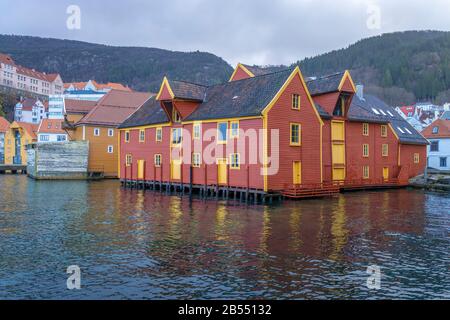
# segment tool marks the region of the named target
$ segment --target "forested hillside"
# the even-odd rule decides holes
[[[450,102],[450,32],[428,31],[409,31],[387,34],[362,40],[344,49],[334,51],[316,57],[305,59],[299,62],[304,73],[308,75],[317,75],[337,72],[344,69],[351,69],[355,81],[365,83],[368,90],[379,95],[392,104],[413,103],[417,100],[433,100],[438,103]]]
[[[128,47],[117,47],[67,40],[48,39],[33,37],[0,35],[0,52],[9,54],[20,64],[46,72],[60,72],[65,82],[93,79],[102,82],[110,81],[123,83],[139,91],[157,91],[163,76],[168,75],[171,79],[185,80],[203,84],[213,84],[227,81],[232,73],[232,67],[222,59],[210,53],[197,52],[185,53],[152,48]],[[437,103],[450,102],[450,32],[430,31],[409,31],[382,35],[362,40],[346,48],[298,61],[304,74],[308,76],[317,76],[341,71],[350,68],[355,81],[366,85],[366,91],[377,95],[392,105],[411,104],[417,101],[432,100]]]
[[[153,48],[131,47],[116,47],[76,41],[41,38],[35,37],[0,35],[0,52],[10,54],[17,63],[38,70],[48,72],[57,72],[61,74],[65,82],[80,81],[94,79],[100,82],[118,82],[128,85],[137,91],[156,91],[159,87],[163,76],[167,75],[172,79],[181,79],[203,84],[211,84],[218,83],[228,80],[232,72],[232,67],[222,59],[210,53],[198,52],[177,52]]]

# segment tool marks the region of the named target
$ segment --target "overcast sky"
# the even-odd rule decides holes
[[[115,1],[93,0],[0,0],[0,33],[60,38],[123,46],[144,46],[183,51],[206,51],[219,55],[232,65],[241,62],[252,64],[288,64],[301,59],[344,47],[362,38],[389,32],[409,30],[450,30],[450,0],[242,0],[137,0]],[[66,23],[69,16],[66,12],[69,5],[78,5],[81,11],[81,29],[69,30]]]

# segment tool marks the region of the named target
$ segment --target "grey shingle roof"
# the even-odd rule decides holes
[[[337,73],[313,79],[307,81],[307,85],[311,95],[313,96],[337,91],[339,90],[339,86],[343,77],[345,72]]]
[[[159,124],[166,123],[170,121],[166,113],[162,108],[159,101],[156,100],[154,96],[147,101],[134,113],[125,120],[118,128],[128,128],[148,125],[155,124]]]
[[[285,70],[241,80],[229,82],[213,86],[208,88],[203,103],[189,116],[184,120],[189,121],[205,120],[252,116],[259,116],[287,80],[293,71],[293,69],[285,69]]]
[[[325,111],[325,109],[321,106],[319,104],[315,103],[315,106],[318,112],[321,117],[321,118],[326,119],[331,119],[332,117],[329,113]]]
[[[169,81],[170,86],[176,98],[182,99],[202,101],[204,98],[207,88],[207,87],[202,85],[181,81]]]
[[[361,121],[379,123],[390,123],[398,136],[400,140],[400,142],[408,144],[428,144],[427,140],[394,110],[396,109],[389,106],[382,100],[374,96],[365,94],[363,100],[357,95],[354,96],[349,110],[348,119],[351,121]],[[378,113],[378,114],[373,110],[374,108]]]
[[[246,68],[255,76],[265,75],[268,74],[272,73],[277,72],[288,69],[286,66],[269,66],[265,67],[255,66],[251,66],[243,64],[242,65]]]

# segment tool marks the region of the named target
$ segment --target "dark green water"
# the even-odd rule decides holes
[[[193,200],[140,191],[122,190],[116,181],[92,182],[35,182],[23,176],[0,176],[0,299],[172,299],[183,298],[206,299],[260,299],[384,299],[450,299],[449,249],[450,245],[450,196],[411,190],[348,193],[333,199],[290,202],[271,207],[241,205],[233,203]],[[66,268],[71,265],[78,265],[82,271],[81,290],[69,291],[66,286]],[[382,272],[380,290],[371,290],[366,287],[368,265],[378,265]]]

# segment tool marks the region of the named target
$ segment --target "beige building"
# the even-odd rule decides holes
[[[10,56],[0,53],[0,85],[36,94],[48,96],[49,95],[61,95],[64,91],[64,84],[59,74],[48,74],[24,67],[16,64]]]

